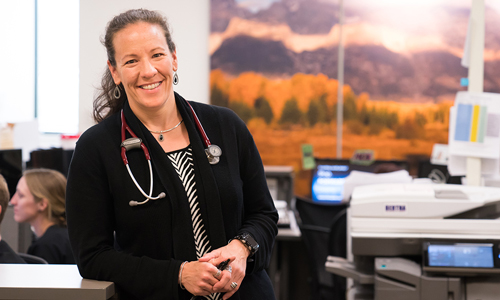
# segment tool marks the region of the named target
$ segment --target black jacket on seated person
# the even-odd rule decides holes
[[[75,262],[70,245],[67,228],[54,225],[49,227],[43,235],[32,243],[28,249],[27,253],[33,255],[43,258],[50,264],[75,264]]]
[[[25,264],[26,262],[3,240],[0,240],[0,263],[5,264]]]

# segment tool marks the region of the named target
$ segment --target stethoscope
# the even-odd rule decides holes
[[[140,138],[139,139],[126,122],[124,114],[122,109],[121,114],[121,156],[124,163],[131,178],[138,189],[146,199],[144,201],[140,202],[132,200],[129,203],[130,206],[136,206],[144,204],[151,200],[157,200],[165,197],[167,195],[162,191],[158,196],[154,197],[152,196],[153,184],[153,177],[151,161],[149,152],[147,148]],[[136,180],[131,171],[126,154],[127,150],[136,149],[141,147],[148,162],[150,178],[150,186],[149,195],[145,193]],[[202,137],[205,146],[205,150],[209,163],[213,165],[219,163],[222,150],[216,145],[212,145],[201,124],[195,112],[190,103],[186,101],[189,106],[198,130]],[[125,140],[125,129],[132,137]]]

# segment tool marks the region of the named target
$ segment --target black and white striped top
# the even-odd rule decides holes
[[[167,154],[183,185],[186,192],[191,212],[191,216],[194,235],[194,242],[196,250],[197,258],[200,258],[211,250],[210,242],[208,238],[200,211],[195,178],[193,158],[191,146],[186,147],[186,148],[171,152]],[[204,297],[207,299],[219,299],[221,294],[219,293],[215,293]]]

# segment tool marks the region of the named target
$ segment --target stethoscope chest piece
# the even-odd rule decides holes
[[[210,144],[206,150],[205,148],[205,152],[207,156],[209,163],[213,165],[217,164],[220,160],[220,156],[222,155],[222,151],[220,147],[216,145]]]
[[[142,140],[139,138],[133,137],[125,140],[121,143],[121,147],[123,147],[128,151],[132,149],[141,148],[141,146]]]

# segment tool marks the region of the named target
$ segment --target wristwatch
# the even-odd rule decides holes
[[[238,235],[229,241],[236,239],[242,242],[245,247],[250,251],[250,253],[249,257],[251,257],[257,252],[259,248],[259,244],[256,241],[250,234],[246,233],[242,233],[241,235]]]

